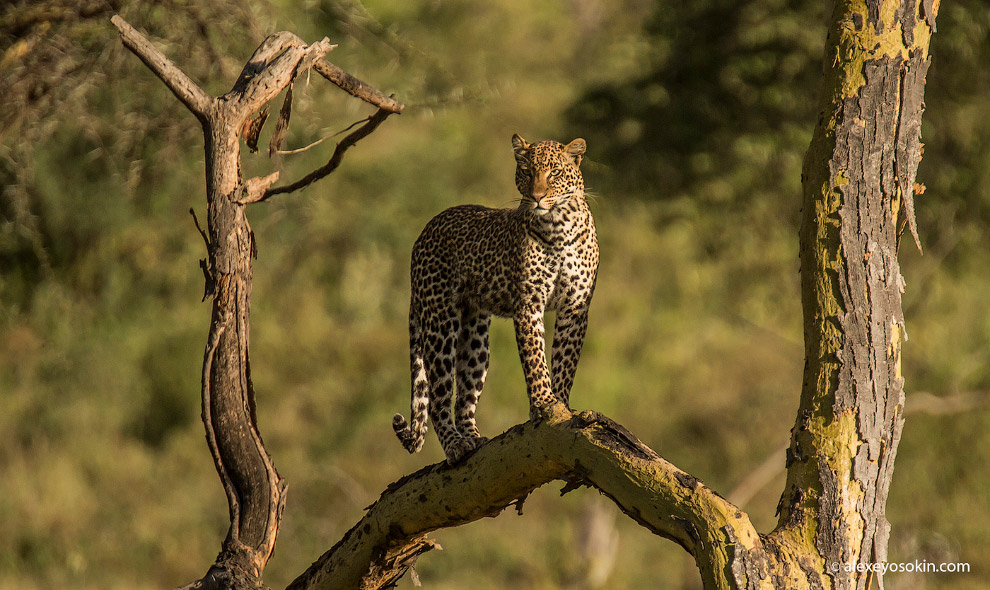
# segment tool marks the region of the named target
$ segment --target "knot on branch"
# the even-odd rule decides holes
[[[200,580],[185,588],[199,588],[204,590],[219,589],[248,590],[270,590],[261,582],[261,570],[257,568],[251,556],[251,549],[241,544],[231,544],[240,546],[234,547],[225,545],[206,575]]]
[[[702,483],[697,478],[685,472],[679,472],[674,475],[679,485],[690,491],[694,491]]]
[[[280,177],[280,171],[276,171],[264,177],[254,177],[245,181],[240,191],[241,197],[234,202],[243,205],[257,202],[262,200],[269,187]]]

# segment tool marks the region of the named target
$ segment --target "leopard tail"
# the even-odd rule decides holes
[[[404,448],[410,453],[418,452],[424,444],[424,438],[428,428],[427,421],[430,388],[424,362],[422,336],[422,332],[419,319],[415,311],[411,311],[409,324],[410,336],[411,390],[411,426],[406,420],[401,413],[396,413],[393,418],[393,430]]]

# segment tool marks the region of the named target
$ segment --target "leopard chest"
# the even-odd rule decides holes
[[[578,248],[562,251],[555,261],[552,286],[547,296],[547,310],[553,310],[583,307],[588,304],[593,292],[596,280],[598,261],[598,251],[596,243],[590,243]]]
[[[588,302],[594,288],[598,263],[598,247],[593,224],[589,223],[572,231],[556,235],[552,240],[531,239],[527,248],[523,268],[523,302],[529,301],[547,310],[584,307]]]

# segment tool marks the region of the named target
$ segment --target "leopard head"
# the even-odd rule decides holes
[[[578,138],[565,145],[554,141],[546,141],[530,144],[518,135],[513,135],[512,142],[517,165],[515,178],[517,187],[523,198],[519,208],[541,215],[547,214],[556,206],[573,198],[583,198],[584,192],[583,178],[579,167],[586,149],[586,140]]]

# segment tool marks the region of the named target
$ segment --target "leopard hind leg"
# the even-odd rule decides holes
[[[455,426],[453,407],[456,383],[455,374],[455,361],[458,338],[460,334],[460,315],[454,305],[440,304],[430,310],[430,316],[424,323],[423,346],[425,366],[430,387],[429,415],[447,458],[448,464],[454,464],[474,448],[473,444],[462,436]]]
[[[487,439],[481,436],[478,430],[475,417],[477,404],[483,389],[489,365],[489,332],[491,315],[472,306],[466,306],[461,309],[461,328],[458,340],[456,365],[458,390],[455,405],[455,422],[458,432],[475,448],[484,443]]]

